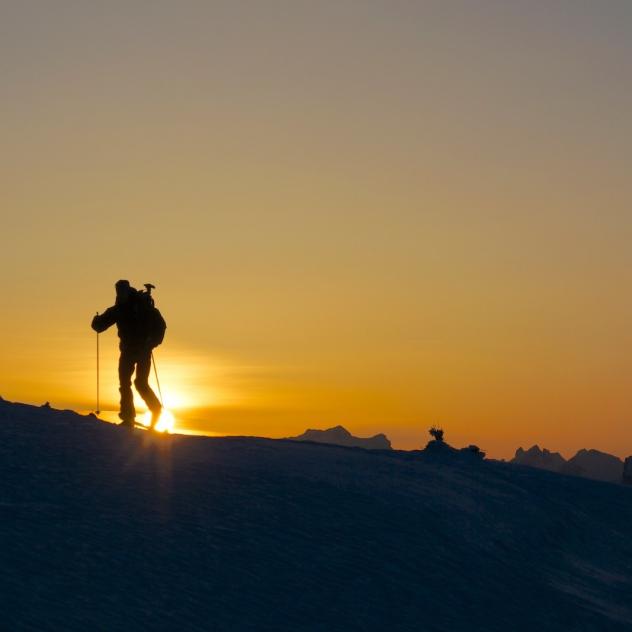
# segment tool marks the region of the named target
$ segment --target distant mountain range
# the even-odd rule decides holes
[[[609,482],[625,482],[632,483],[632,457],[627,461],[624,475],[624,462],[616,456],[593,449],[581,449],[572,458],[567,460],[559,453],[535,445],[528,449],[518,448],[514,457],[510,462],[555,472]],[[365,438],[353,436],[344,426],[339,425],[325,430],[308,429],[302,435],[287,438],[294,441],[305,441],[353,447],[360,447],[365,449],[392,450],[391,441],[383,434],[378,434],[372,437]],[[444,442],[430,441],[427,448],[440,448],[457,451]],[[474,451],[481,457],[486,456],[474,446],[469,446],[461,451]]]
[[[561,473],[574,475],[599,480],[611,482],[623,482],[624,462],[616,456],[593,449],[580,449],[571,459],[566,460],[558,453],[547,450],[535,445],[527,450],[518,448],[511,462]]]
[[[352,447],[359,447],[369,449],[391,450],[392,449],[390,440],[383,434],[378,434],[372,437],[366,438],[355,437],[346,429],[343,426],[339,425],[325,430],[309,429],[299,436],[287,438],[296,441],[306,441],[331,444]]]

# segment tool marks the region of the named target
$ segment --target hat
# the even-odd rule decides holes
[[[120,280],[116,282],[115,286],[117,293],[130,289],[130,284],[128,280]]]

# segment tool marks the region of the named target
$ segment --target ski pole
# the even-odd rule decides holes
[[[100,357],[99,348],[99,332],[96,332],[96,392],[97,396],[96,414],[100,414],[100,381],[99,376],[100,370],[99,355]],[[97,311],[97,316],[99,315]]]
[[[162,396],[160,384],[155,360],[154,355],[152,350],[151,355],[152,362],[153,364],[154,372],[157,384],[159,395],[161,405],[164,409],[163,397]]]

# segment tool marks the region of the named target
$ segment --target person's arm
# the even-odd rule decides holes
[[[91,325],[92,329],[99,333],[100,333],[106,330],[111,326],[117,322],[118,311],[116,306],[112,306],[106,310],[103,314],[97,314],[93,319]]]

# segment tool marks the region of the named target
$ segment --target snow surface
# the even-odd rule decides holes
[[[632,488],[481,459],[465,452],[437,449],[422,452],[374,451],[284,440],[158,436],[139,430],[133,433],[71,412],[0,402],[0,630],[117,630],[320,631],[400,630],[429,631],[620,631],[632,629]]]

